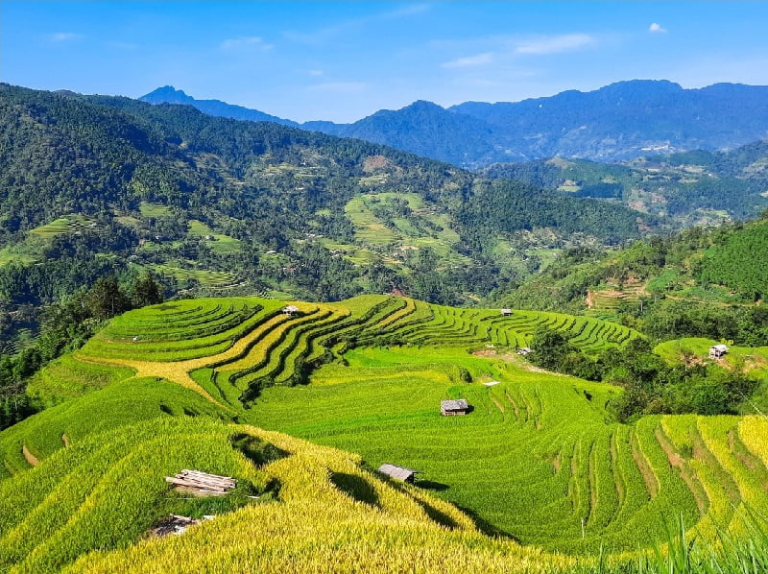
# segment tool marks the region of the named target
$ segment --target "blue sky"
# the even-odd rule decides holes
[[[421,98],[446,106],[466,101],[512,101],[554,94],[567,89],[591,90],[616,81],[631,79],[668,79],[689,87],[700,87],[721,81],[768,85],[768,3],[756,2],[275,2],[24,1],[0,1],[0,81],[41,89],[69,89],[85,93],[118,94],[135,98],[168,83],[200,99],[220,99],[299,121],[322,119],[343,122],[353,121],[381,109],[397,109]]]

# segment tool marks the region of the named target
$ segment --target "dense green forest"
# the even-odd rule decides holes
[[[642,226],[654,223],[651,218],[638,224],[638,214],[624,208],[570,198],[513,182],[492,182],[453,167],[380,146],[270,124],[211,118],[187,106],[153,106],[129,99],[40,92],[3,85],[0,105],[2,158],[0,168],[0,290],[4,304],[46,305],[79,286],[92,284],[97,277],[147,268],[157,273],[169,289],[225,289],[333,300],[364,292],[398,290],[433,301],[462,303],[525,275],[527,269],[511,256],[499,257],[498,249],[510,251],[517,235],[538,228],[552,228],[555,239],[547,247],[575,245],[565,237],[578,230],[581,240],[607,244],[638,236]],[[426,286],[414,271],[431,262],[436,285]],[[61,278],[53,286],[47,277]]]

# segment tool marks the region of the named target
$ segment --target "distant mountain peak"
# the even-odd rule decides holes
[[[299,124],[260,111],[226,103],[219,100],[200,100],[188,95],[183,90],[178,90],[170,85],[158,88],[138,99],[142,101],[153,104],[181,104],[190,105],[209,115],[249,121],[267,121],[295,127]]]
[[[186,94],[184,91],[175,89],[171,84],[155,89],[155,90],[141,97],[140,100],[150,103],[162,103],[185,104],[192,104],[195,100],[194,98]]]
[[[424,100],[418,100],[403,108],[403,110],[411,109],[420,110],[436,110],[445,111],[445,109],[437,104],[430,101]]]

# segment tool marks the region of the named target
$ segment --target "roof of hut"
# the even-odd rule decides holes
[[[417,471],[403,467],[387,463],[381,465],[378,470],[382,473],[394,478],[405,481],[413,476]]]
[[[447,411],[458,410],[465,410],[469,408],[469,406],[466,399],[457,399],[453,400],[447,400],[441,401],[441,408]]]

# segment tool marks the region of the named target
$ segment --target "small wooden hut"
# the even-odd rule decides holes
[[[292,315],[299,311],[298,307],[294,305],[288,305],[283,308],[282,311],[285,315],[293,316]]]
[[[723,344],[718,344],[710,347],[709,352],[709,359],[721,359],[728,351],[728,347]]]
[[[502,316],[507,317],[512,315],[512,310],[509,308],[502,308],[500,311]]]
[[[466,399],[457,399],[453,400],[447,400],[441,401],[441,414],[444,416],[449,416],[466,415],[469,411],[470,408]]]
[[[387,463],[385,463],[378,468],[379,472],[397,480],[410,483],[414,483],[415,479],[415,475],[417,471],[403,467]]]

